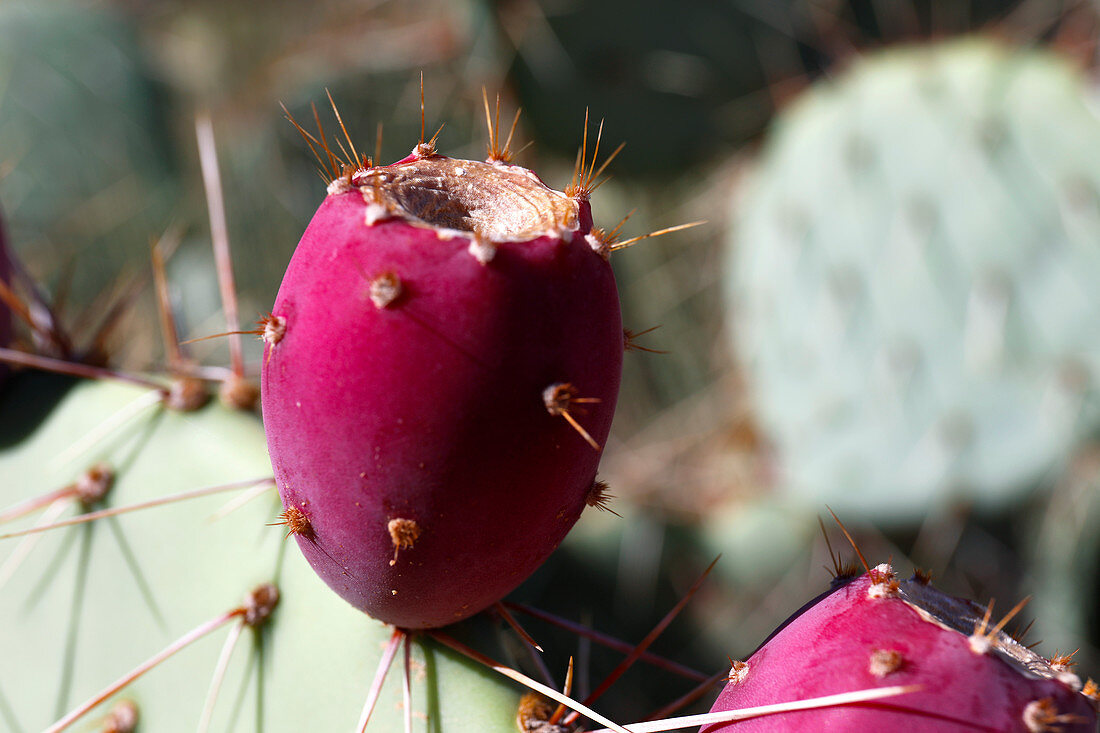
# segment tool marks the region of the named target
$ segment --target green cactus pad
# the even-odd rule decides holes
[[[1049,52],[1010,49],[990,40],[971,38],[868,55],[834,80],[816,85],[779,119],[753,179],[738,203],[728,285],[735,348],[747,369],[761,423],[775,442],[783,488],[848,516],[900,522],[918,520],[937,506],[960,502],[993,508],[1020,498],[1044,472],[1058,467],[1084,434],[1100,425],[1095,386],[1100,354],[1096,315],[1100,310],[1100,126],[1080,72]]]
[[[246,593],[262,582],[276,582],[282,597],[270,620],[257,630],[246,628],[233,654],[212,720],[211,731],[353,731],[390,630],[350,607],[327,588],[284,540],[285,528],[267,524],[278,521],[279,501],[273,489],[224,516],[211,518],[241,491],[193,499],[46,533],[0,592],[0,729],[16,731],[39,731],[191,629],[239,605]],[[24,374],[10,382],[0,400],[0,509],[68,484],[94,462],[107,460],[119,474],[102,507],[119,507],[193,489],[271,475],[262,429],[256,418],[213,404],[196,413],[171,413],[148,400],[146,408],[121,420],[148,392],[110,383],[80,383],[67,390],[57,378]],[[414,730],[436,733],[471,730],[513,733],[520,690],[498,675],[430,642],[413,645]],[[138,703],[143,731],[195,730],[228,626],[186,648],[117,695]],[[402,731],[401,658],[399,652],[368,730]],[[0,567],[16,550],[20,539],[0,539]],[[83,731],[109,711],[109,701],[73,727]],[[33,525],[33,515],[0,526],[2,533]]]

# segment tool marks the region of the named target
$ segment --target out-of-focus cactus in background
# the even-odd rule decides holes
[[[744,359],[760,423],[774,443],[782,489],[850,516],[910,522],[960,502],[986,508],[1019,501],[1042,474],[1062,467],[1076,446],[1100,425],[1095,396],[1100,350],[1094,318],[1100,307],[1100,127],[1084,77],[1065,60],[1047,52],[1014,50],[989,40],[973,39],[877,53],[801,98],[778,122],[743,198],[738,201],[727,284],[735,349]]]
[[[74,294],[87,302],[132,260],[145,254],[149,235],[164,228],[178,191],[165,88],[157,82],[142,48],[138,25],[123,12],[101,4],[16,2],[0,6],[0,175],[3,181],[3,201],[14,247],[39,271],[50,269],[59,277],[63,267],[72,267]]]

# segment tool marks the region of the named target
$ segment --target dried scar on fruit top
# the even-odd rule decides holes
[[[483,239],[496,242],[520,241],[577,230],[579,225],[577,201],[546,186],[535,175],[520,167],[434,156],[392,166],[366,170],[352,180],[369,204],[382,207],[388,216],[400,216],[411,221],[453,230],[457,233],[472,233]]]

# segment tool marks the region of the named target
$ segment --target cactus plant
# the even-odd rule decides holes
[[[17,569],[8,564],[21,553],[19,539],[5,539],[0,551],[5,584],[0,605],[0,649],[5,659],[21,661],[0,671],[0,718],[12,732],[42,729],[190,629],[233,608],[251,589],[268,582],[277,584],[280,601],[268,621],[240,639],[209,721],[209,730],[351,730],[357,719],[389,630],[334,597],[290,548],[280,527],[270,527],[278,512],[261,425],[257,419],[213,401],[197,413],[168,411],[142,388],[103,381],[70,385],[68,379],[25,373],[15,376],[0,401],[0,474],[13,478],[0,487],[0,508],[70,483],[92,464],[107,464],[116,475],[108,493],[92,506],[61,498],[59,507],[73,513],[125,507],[204,487],[251,483],[262,492],[228,512],[221,511],[236,495],[222,492],[37,535],[39,543]],[[495,675],[426,639],[414,645],[414,707],[420,730],[462,730],[474,719],[480,729],[512,733],[520,693]],[[223,640],[210,638],[198,641],[115,696],[136,703],[145,730],[193,728],[202,717]],[[379,730],[401,729],[401,685],[394,679],[385,689],[374,718]],[[91,715],[107,714],[107,703]],[[35,520],[13,528],[33,528]]]
[[[0,534],[10,547],[0,571],[0,585],[9,583],[3,623],[22,632],[11,653],[23,658],[53,628],[67,629],[53,644],[63,672],[54,685],[32,676],[0,681],[0,709],[16,729],[54,719],[53,733],[124,694],[148,726],[199,715],[199,727],[262,728],[270,717],[291,729],[345,727],[365,696],[361,729],[376,708],[399,641],[406,640],[405,710],[381,712],[383,728],[420,712],[432,730],[459,730],[476,716],[480,730],[514,727],[519,703],[515,688],[467,661],[474,660],[557,699],[563,695],[495,662],[453,638],[462,628],[418,636],[408,631],[466,618],[499,599],[546,558],[586,505],[603,506],[608,500],[595,476],[600,443],[607,438],[625,343],[608,256],[633,242],[592,226],[587,199],[603,171],[583,148],[574,181],[565,194],[552,191],[527,170],[511,165],[492,124],[488,163],[446,159],[422,140],[411,157],[392,166],[335,169],[329,194],[299,248],[272,314],[265,319],[264,402],[276,476],[241,482],[239,472],[271,473],[256,421],[231,403],[206,404],[206,391],[192,375],[205,373],[181,358],[170,313],[163,312],[171,382],[4,351],[4,360],[76,374],[125,378],[71,387],[58,378],[22,374],[0,405],[6,432],[0,462],[7,474],[29,477],[0,494],[0,522],[44,509],[38,521]],[[373,435],[396,472],[410,462],[383,434],[406,423],[436,453],[418,505],[416,485],[384,483],[366,517],[412,506],[417,515],[385,516],[383,570],[397,566],[390,578],[377,574],[377,544],[370,532],[364,540],[355,507],[372,499],[318,471],[333,446],[318,439],[348,431],[355,439]],[[359,608],[401,628],[389,630],[331,597],[322,605],[309,595],[321,586],[298,559],[284,561],[282,531],[262,525],[281,524],[308,550],[352,570],[332,583]],[[434,515],[443,509],[458,520],[431,581],[402,581],[405,563],[447,533]],[[492,515],[492,503],[512,501],[510,491],[520,499],[509,507],[526,519],[495,538],[464,506]],[[448,683],[434,679],[410,702],[408,650],[415,645],[420,667],[447,669]],[[128,660],[161,635],[168,647],[103,689],[121,666],[108,649],[124,650]],[[456,566],[447,562],[480,535],[511,545],[501,567],[486,549]],[[429,222],[440,201],[424,200],[450,186],[455,206],[474,220]],[[206,495],[245,487],[255,485],[204,525]],[[361,599],[398,586],[417,603],[380,610]],[[342,236],[342,280],[310,258]],[[353,333],[358,329],[399,355],[411,345],[414,359],[387,364]],[[350,322],[342,345],[339,327],[318,316],[342,293]],[[402,405],[385,415],[371,403],[384,376]],[[230,664],[237,638],[252,627],[253,661]],[[268,685],[287,686],[305,673],[316,690],[268,696]],[[216,662],[207,635],[232,622],[234,629]],[[161,304],[168,302],[160,247],[154,247],[154,273]],[[307,426],[293,424],[302,403],[328,405]],[[342,545],[358,541],[369,562],[362,575]],[[418,414],[401,410],[434,394],[447,398]],[[188,681],[169,680],[160,668],[153,686],[144,675],[161,663]],[[378,667],[370,692],[348,680]],[[18,620],[26,604],[50,609],[26,624]],[[317,623],[336,631],[327,641],[299,626]],[[275,482],[285,496],[281,523],[272,505]],[[235,704],[214,705],[222,687],[237,691]],[[470,440],[461,437],[463,414],[481,430]],[[567,702],[594,720],[622,729],[583,705]],[[322,671],[305,671],[331,654],[343,657]],[[98,550],[109,527],[119,551]],[[454,337],[442,337],[446,322],[459,314]],[[185,618],[206,622],[177,637]],[[264,661],[278,654],[288,678]],[[163,503],[183,506],[149,521]],[[346,442],[344,461],[365,460]],[[523,480],[544,492],[513,492]],[[345,392],[319,399],[333,381]],[[325,698],[323,713],[300,701]],[[133,717],[131,708],[118,701],[117,717]],[[354,423],[355,407],[370,414],[368,422]],[[456,499],[437,488],[448,483],[460,490]],[[325,380],[325,352],[337,369]],[[505,449],[504,471],[495,473],[500,447]],[[56,522],[72,506],[83,516]],[[476,400],[472,388],[488,389],[489,400]],[[332,542],[332,528],[345,531],[343,542]],[[184,579],[163,591],[160,579]],[[144,516],[116,520],[133,508]],[[450,359],[441,375],[431,365]],[[405,478],[428,468],[424,459]],[[73,585],[58,580],[71,571]]]
[[[699,733],[736,730],[781,732],[819,727],[831,730],[874,730],[951,732],[977,730],[1018,731],[1096,731],[1097,688],[1091,681],[1086,687],[1070,669],[1072,663],[1068,655],[1046,660],[1002,631],[1020,606],[995,624],[991,619],[992,602],[988,608],[939,592],[922,573],[901,582],[888,564],[882,564],[857,577],[839,574],[830,590],[811,601],[776,630],[747,660],[733,663],[728,683],[712,709],[718,711],[790,701],[856,689],[898,685],[912,688],[904,696],[867,705],[842,706],[764,716],[732,725],[705,725]]]
[[[1014,50],[982,37],[870,53],[837,79],[818,84],[778,120],[752,181],[738,203],[727,284],[735,349],[746,368],[761,426],[774,441],[783,489],[856,515],[903,522],[958,500],[994,508],[1018,498],[1044,472],[1061,465],[1082,437],[1100,423],[1094,404],[1094,373],[1100,365],[1100,345],[1093,326],[1100,261],[1092,245],[1100,231],[1098,212],[1100,128],[1080,72],[1047,50]]]

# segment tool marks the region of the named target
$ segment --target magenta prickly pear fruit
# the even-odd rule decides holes
[[[420,143],[409,157],[388,166],[348,166],[335,180],[292,257],[266,327],[261,402],[270,453],[289,528],[315,571],[342,597],[375,618],[405,629],[436,627],[468,617],[502,598],[540,565],[578,519],[594,485],[600,449],[608,435],[619,386],[624,339],[607,242],[592,230],[589,177],[567,194],[550,189],[533,173],[493,154],[486,163],[436,155],[432,143]]]
[[[735,662],[729,682],[711,710],[724,711],[878,687],[918,685],[914,692],[874,702],[769,715],[740,722],[704,726],[699,733],[824,730],[833,731],[907,731],[933,733],[980,731],[1035,733],[1040,731],[1095,732],[1097,721],[1093,700],[1082,693],[1082,681],[1070,671],[1067,658],[1044,659],[1000,630],[1013,614],[998,623],[990,619],[990,610],[936,590],[921,573],[900,583],[889,565],[883,564],[818,598],[786,622],[745,662]]]

